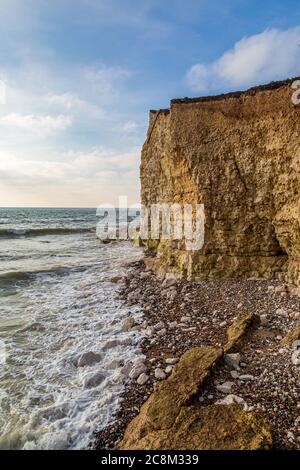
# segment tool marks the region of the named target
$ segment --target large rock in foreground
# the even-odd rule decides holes
[[[190,404],[213,370],[223,356],[223,349],[211,347],[199,347],[187,351],[175,367],[171,376],[166,380],[158,385],[155,391],[143,405],[138,416],[131,421],[118,448],[124,450],[142,449],[146,450],[173,449],[181,450],[230,449],[266,449],[271,447],[272,439],[269,427],[262,418],[253,413],[246,413],[239,405],[213,405],[205,407],[197,407]]]
[[[144,435],[137,432],[145,416],[139,416],[132,423],[119,447],[120,449],[135,450],[251,450],[271,449],[272,445],[272,438],[270,428],[266,422],[259,416],[254,413],[245,412],[239,405],[212,405],[204,407],[185,406],[181,408],[180,413],[171,427],[166,429],[151,431]]]

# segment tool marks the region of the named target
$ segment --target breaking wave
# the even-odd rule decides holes
[[[91,233],[95,232],[95,227],[86,227],[62,228],[56,227],[52,228],[46,227],[48,228],[39,228],[33,229],[35,228],[27,229],[0,229],[0,238],[9,238],[30,237],[50,235],[64,235],[80,233]]]

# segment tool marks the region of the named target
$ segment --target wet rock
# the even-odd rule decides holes
[[[133,379],[137,379],[142,373],[147,371],[147,368],[145,364],[143,363],[139,363],[135,365],[134,365],[130,371],[129,374],[129,378]]]
[[[132,343],[132,339],[129,337],[124,337],[126,338],[121,338],[119,342],[119,344],[126,346],[131,345]]]
[[[88,366],[100,361],[101,359],[101,355],[90,351],[91,352],[87,352],[80,355],[77,361],[77,367],[81,367]]]
[[[119,344],[117,339],[111,339],[113,340],[108,340],[104,345],[102,349],[104,350],[104,351],[115,347]]]
[[[125,319],[122,325],[121,331],[122,330],[123,332],[127,332],[131,330],[135,325],[135,319],[134,321],[133,317],[129,317]]]
[[[144,332],[146,336],[150,337],[152,336],[154,331],[153,328],[149,327],[148,326]]]
[[[98,372],[96,373],[92,373],[85,376],[83,380],[83,387],[86,388],[92,388],[97,386],[100,385],[105,378],[105,377],[102,372]]]

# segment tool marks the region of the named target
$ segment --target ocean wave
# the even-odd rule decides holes
[[[64,275],[68,273],[72,268],[76,271],[80,271],[84,269],[83,267],[76,268],[68,267],[54,267],[56,268],[51,268],[43,270],[29,271],[11,271],[0,274],[0,283],[4,281],[4,282],[11,281],[11,282],[15,281],[19,281],[31,279],[33,276],[47,274],[55,274]]]
[[[80,233],[91,233],[95,232],[95,227],[72,227],[66,228],[52,227],[54,228],[46,227],[48,228],[14,229],[0,229],[0,238],[12,238],[29,237],[33,237],[49,235],[64,235]]]

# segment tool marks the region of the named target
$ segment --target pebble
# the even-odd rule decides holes
[[[165,326],[163,322],[160,322],[156,323],[154,326],[153,324],[153,329],[156,330],[160,330],[164,328]]]
[[[146,373],[142,373],[142,375],[141,373],[137,379],[137,383],[140,385],[142,385],[146,384],[149,379],[149,377]]]
[[[158,331],[157,330],[157,335],[160,336],[165,336],[167,331],[166,328],[164,328],[162,329]]]
[[[173,368],[173,367],[174,366],[170,365],[168,366],[167,366],[165,370],[166,374],[170,374],[172,372]]]
[[[144,363],[140,363],[134,366],[133,366],[129,374],[129,378],[133,379],[137,379],[143,372],[147,371],[147,368]]]
[[[129,317],[125,319],[122,325],[121,331],[122,330],[123,332],[127,332],[131,330],[135,325],[135,320],[131,317]]]
[[[119,344],[117,339],[111,339],[113,340],[108,340],[104,345],[102,349],[105,351],[105,350],[110,349],[115,347]]]
[[[147,327],[145,331],[144,332],[146,336],[151,337],[153,334],[153,329],[151,327]]]
[[[300,340],[295,340],[292,344],[292,349],[298,350],[299,348],[300,350]]]
[[[278,308],[277,310],[276,308],[276,314],[284,316],[288,316],[288,313],[286,309],[282,308]]]
[[[167,279],[166,277],[162,284],[163,289],[164,288],[168,288],[172,286],[175,286],[177,284],[177,280],[175,278],[169,277]]]
[[[281,354],[283,354],[287,352],[287,349],[285,348],[280,348],[278,352]]]
[[[180,360],[177,358],[166,358],[165,361],[165,363],[169,365],[173,365],[177,363]]]
[[[268,315],[264,314],[262,315],[260,315],[260,322],[262,326],[263,324],[263,326],[267,324],[268,324]]]
[[[237,371],[236,370],[232,370],[230,373],[232,377],[232,378],[236,379],[239,378],[239,375]]]
[[[189,322],[191,321],[191,317],[189,316],[182,316],[180,320],[180,322],[184,323]]]
[[[162,380],[166,378],[166,374],[165,373],[162,369],[158,368],[156,368],[154,372],[154,375],[156,379]]]
[[[295,350],[292,355],[292,364],[298,366],[300,365],[300,350]]]
[[[88,366],[95,363],[100,361],[101,359],[101,355],[90,351],[91,352],[87,352],[80,355],[77,361],[77,367],[81,367]]]
[[[216,404],[223,405],[227,405],[236,404],[243,405],[245,411],[247,411],[248,407],[247,404],[243,398],[233,394],[230,394],[228,395],[222,399],[217,401]]]
[[[230,354],[225,354],[224,359],[226,364],[233,367],[238,370],[239,370],[239,368],[241,357],[240,353],[228,353]]]
[[[245,375],[240,375],[239,378],[240,380],[245,381],[254,380],[254,376],[249,374],[243,374]]]
[[[216,389],[219,391],[223,393],[230,393],[232,386],[233,388],[234,383],[232,382],[225,382],[222,384],[220,384],[216,386]]]
[[[105,376],[100,372],[95,372],[97,373],[88,374],[84,377],[83,382],[83,387],[86,388],[90,388],[98,386],[105,378]]]

